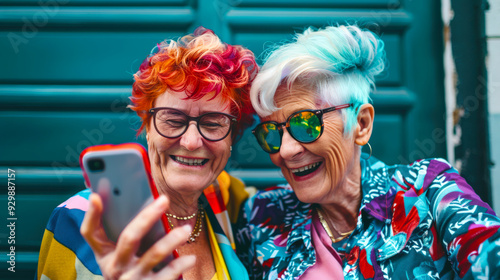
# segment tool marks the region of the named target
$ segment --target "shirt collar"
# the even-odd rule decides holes
[[[387,178],[388,168],[384,163],[373,157],[368,160],[362,158],[360,162],[362,171],[361,180],[361,187],[363,196],[360,209],[357,228],[365,224],[360,221],[367,219],[376,219],[383,222],[391,221],[392,215],[392,205],[396,193],[395,189],[390,187],[392,185],[386,182]],[[287,252],[295,251],[295,247],[303,243],[306,248],[310,249],[312,245],[311,240],[312,212],[313,208],[311,204],[301,203],[293,193],[294,199],[298,202],[293,211],[288,211],[285,216],[285,227],[291,227],[287,242],[286,248]]]
[[[293,196],[297,203],[294,211],[288,211],[285,216],[285,227],[290,227],[290,231],[288,237],[286,248],[286,252],[291,252],[295,250],[302,242],[307,249],[312,249],[311,238],[312,214],[312,205],[307,203],[303,203],[299,201],[297,197],[293,193]]]

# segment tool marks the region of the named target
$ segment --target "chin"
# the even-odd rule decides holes
[[[294,190],[294,191],[297,197],[301,202],[306,203],[311,203],[309,204],[317,203],[319,200],[317,196],[313,193],[310,192],[312,191],[306,190],[298,191],[298,192]]]
[[[301,183],[292,181],[294,183],[290,183],[290,185],[295,194],[300,201],[306,203],[314,203],[314,196],[315,198],[314,191],[314,186],[310,184]]]
[[[177,188],[181,188],[177,191],[184,192],[193,192],[202,191],[210,184],[208,184],[201,180],[203,179],[196,176],[192,176],[194,177],[185,177],[181,178],[178,180],[172,181],[172,185],[174,189]]]
[[[175,174],[169,173],[171,174],[164,174],[165,181],[164,181],[167,186],[172,189],[181,192],[196,192],[201,191],[205,188],[210,184],[209,175],[205,174],[181,173]]]

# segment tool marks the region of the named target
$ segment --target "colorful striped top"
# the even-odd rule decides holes
[[[47,224],[41,246],[36,278],[44,280],[51,279],[103,279],[102,274],[96,261],[93,252],[80,233],[80,226],[88,206],[88,198],[91,192],[87,189],[78,193],[59,205],[53,212]],[[236,221],[241,203],[249,197],[242,182],[223,171],[217,179],[219,187],[211,186],[205,190],[204,196],[206,216],[212,252],[216,268],[216,273],[213,279],[248,279],[247,271],[237,257],[234,250],[235,247],[231,224]]]

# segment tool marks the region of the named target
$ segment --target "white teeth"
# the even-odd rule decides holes
[[[195,166],[202,165],[203,159],[182,158],[184,157],[175,156],[175,160],[184,164],[192,166],[197,165]]]
[[[303,172],[303,171],[311,169],[317,167],[320,163],[321,162],[317,162],[306,166],[294,169],[291,169],[291,172],[294,173]]]

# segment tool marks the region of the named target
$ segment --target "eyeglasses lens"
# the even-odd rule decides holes
[[[208,139],[213,140],[217,140],[222,138],[226,136],[230,129],[231,125],[231,121],[229,117],[225,115],[216,113],[212,113],[204,115],[199,121],[198,126],[202,135]]]
[[[304,112],[300,112],[289,118],[289,131],[294,138],[300,142],[305,143],[309,143],[314,141],[321,135],[321,122],[319,117],[313,112],[306,111]],[[260,145],[267,153],[275,153],[279,151],[281,144],[281,133],[276,123],[262,123],[255,129],[255,134]]]
[[[289,125],[289,129],[294,138],[301,142],[306,143],[312,142],[317,139],[320,135],[321,131],[321,122],[318,116],[312,112],[307,111],[303,112],[300,112],[294,115],[290,118]]]
[[[156,112],[156,126],[160,133],[168,137],[176,137],[181,135],[184,131],[186,127],[187,121],[187,116],[179,111],[167,109],[163,109],[165,110],[160,110]]]
[[[265,123],[256,128],[256,135],[259,143],[263,150],[269,153],[274,153],[278,151],[281,144],[281,134],[276,124],[272,123]]]

